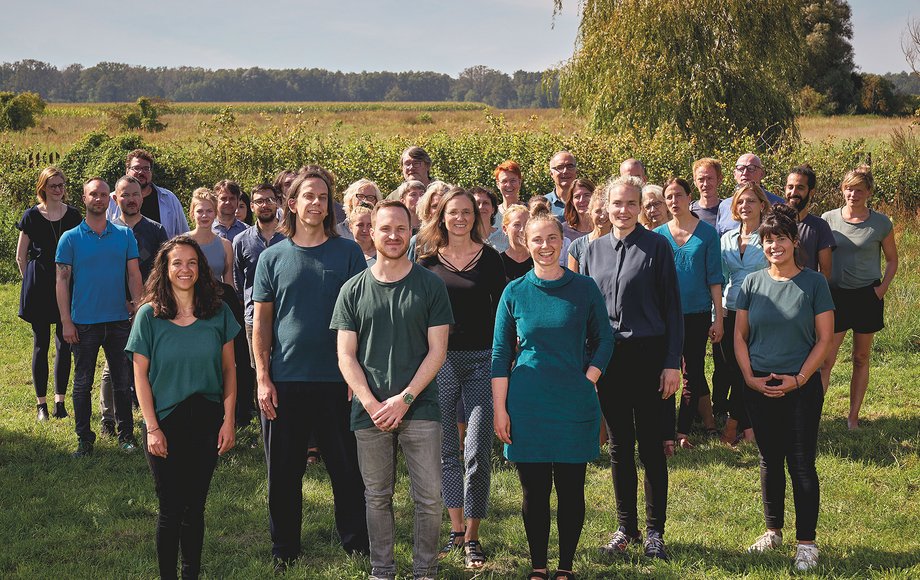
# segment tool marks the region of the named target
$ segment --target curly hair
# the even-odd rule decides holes
[[[155,258],[151,272],[145,286],[144,302],[150,303],[155,317],[169,320],[176,319],[178,308],[169,278],[169,254],[177,246],[181,245],[193,248],[197,254],[198,264],[198,276],[193,288],[194,300],[194,317],[201,319],[210,319],[222,309],[222,290],[214,279],[210,269],[207,265],[207,259],[197,242],[187,235],[179,235],[169,240],[162,245]]]

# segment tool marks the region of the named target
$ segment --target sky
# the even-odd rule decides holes
[[[33,58],[63,68],[75,62],[88,67],[104,61],[147,66],[196,66],[208,68],[320,68],[345,72],[430,70],[455,75],[469,66],[484,65],[510,74],[517,70],[538,71],[558,64],[572,55],[579,19],[578,0],[564,0],[562,13],[553,16],[553,0],[217,0],[162,0],[132,3],[116,0],[44,0],[40,2],[0,0],[0,9],[7,17],[15,14],[19,23],[32,22],[42,26],[6,26],[0,38],[0,63]],[[900,36],[908,17],[920,18],[920,0],[852,0],[855,64],[865,73],[899,72],[907,68],[900,47]]]

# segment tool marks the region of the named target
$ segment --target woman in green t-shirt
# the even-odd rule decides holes
[[[761,552],[781,546],[784,519],[785,467],[787,462],[792,483],[795,507],[797,546],[795,566],[800,572],[817,566],[818,550],[814,543],[819,509],[819,482],[815,464],[818,431],[824,395],[819,370],[833,336],[834,306],[826,279],[819,273],[800,266],[795,255],[799,240],[796,210],[782,204],[776,204],[758,229],[769,268],[750,273],[743,281],[737,298],[734,343],[736,358],[745,382],[744,401],[760,453],[762,495],[767,531],[750,547],[749,552]]]
[[[182,577],[198,577],[204,533],[204,507],[217,456],[231,449],[234,444],[236,386],[233,341],[240,328],[228,306],[224,304],[200,246],[189,236],[181,235],[165,243],[157,255],[146,289],[145,304],[138,310],[125,351],[133,358],[136,391],[145,422],[145,450],[159,501],[156,537],[160,577],[175,577],[180,544],[182,553]]]

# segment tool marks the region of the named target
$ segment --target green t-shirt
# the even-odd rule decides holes
[[[882,242],[894,228],[888,217],[870,209],[869,218],[860,223],[851,223],[844,220],[840,208],[825,212],[822,217],[830,226],[837,247],[833,254],[832,273],[830,283],[832,287],[844,289],[857,289],[869,286],[881,278],[881,248]]]
[[[178,326],[170,320],[155,318],[151,305],[145,304],[138,310],[124,351],[133,358],[134,352],[150,359],[148,376],[152,389],[157,418],[162,420],[172,412],[178,404],[195,394],[200,394],[211,401],[220,402],[223,397],[222,347],[233,340],[241,329],[228,306],[222,302],[220,311],[210,319],[199,319],[187,326]]]
[[[765,269],[750,274],[744,279],[736,301],[736,309],[748,311],[749,330],[748,346],[752,370],[785,374],[798,373],[816,342],[815,315],[834,310],[834,305],[826,279],[823,275],[806,268],[789,281],[774,280]]]
[[[254,302],[273,302],[273,333],[270,375],[274,382],[343,382],[337,361],[335,333],[328,329],[333,309],[340,289],[348,279],[367,268],[366,259],[357,243],[336,236],[315,247],[300,247],[288,239],[270,246],[260,256],[256,269],[252,295]]]
[[[330,329],[355,331],[358,335],[357,357],[364,371],[368,384],[374,396],[381,401],[402,392],[414,376],[428,352],[428,328],[454,323],[449,297],[444,282],[436,275],[413,262],[411,271],[401,280],[391,283],[379,282],[369,269],[346,282],[338,296],[331,322]],[[434,378],[412,403],[404,420],[440,420],[437,384]],[[373,423],[362,404],[354,397],[351,416],[351,429],[356,430],[373,427]]]

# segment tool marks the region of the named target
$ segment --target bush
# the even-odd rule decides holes
[[[17,94],[12,92],[0,92],[0,131],[10,130],[15,131],[22,131],[35,125],[37,119],[44,111],[46,104],[36,92],[25,92]]]
[[[167,125],[158,120],[160,115],[169,112],[166,102],[160,99],[153,99],[146,97],[139,97],[134,105],[123,105],[109,111],[109,115],[118,122],[121,128],[127,130],[141,130],[151,132],[158,132],[164,130]]]

